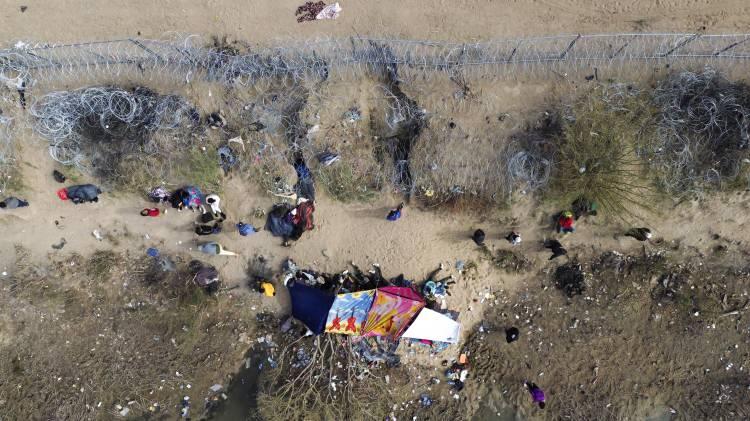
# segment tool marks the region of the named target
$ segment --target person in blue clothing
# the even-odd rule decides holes
[[[398,220],[401,216],[401,212],[404,206],[403,202],[399,204],[397,208],[393,209],[391,209],[386,217],[387,221],[394,221]]]

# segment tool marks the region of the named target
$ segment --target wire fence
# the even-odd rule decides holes
[[[477,194],[492,196],[539,189],[549,181],[552,165],[544,142],[480,139],[469,145],[463,136],[447,136],[428,129],[422,133],[418,149],[412,150],[411,143],[398,140],[402,132],[413,130],[425,116],[421,106],[401,93],[399,86],[418,84],[438,77],[464,81],[481,77],[557,77],[580,73],[600,80],[615,79],[619,74],[640,75],[658,67],[676,69],[708,66],[720,70],[742,70],[750,61],[750,34],[718,35],[688,34],[609,34],[601,35],[571,35],[462,43],[356,37],[287,43],[272,47],[216,44],[196,36],[162,40],[131,39],[60,45],[34,45],[21,43],[0,51],[0,80],[10,87],[44,90],[62,81],[94,81],[99,84],[154,79],[182,82],[204,81],[232,87],[245,87],[251,94],[231,98],[227,118],[264,127],[264,133],[279,134],[286,142],[266,138],[253,138],[250,149],[257,150],[254,159],[277,167],[290,160],[290,150],[303,150],[307,157],[346,147],[316,140],[307,133],[310,125],[304,114],[345,105],[331,86],[320,82],[375,80],[378,93],[369,96],[374,108],[385,108],[380,131],[396,141],[383,143],[394,163],[379,169],[371,153],[343,157],[348,171],[335,173],[323,166],[316,168],[335,184],[353,183],[360,190],[389,184],[409,193],[422,186],[426,193]],[[197,123],[196,111],[182,97],[101,87],[47,94],[36,99],[29,112],[36,117],[35,130],[50,141],[50,152],[55,160],[90,172],[93,167],[106,168],[122,156],[144,153],[166,156],[175,148],[173,138],[121,145],[114,155],[108,152],[113,145],[90,144],[92,130],[107,138],[149,138],[129,134],[131,130],[148,134],[176,128],[184,122]]]
[[[499,75],[520,75],[531,72],[620,69],[624,66],[642,67],[646,63],[699,63],[717,67],[750,59],[750,34],[716,35],[692,34],[604,34],[600,35],[569,35],[462,43],[354,37],[350,38],[286,43],[276,47],[207,47],[208,43],[196,36],[166,41],[162,40],[128,39],[60,45],[34,45],[19,43],[13,48],[0,50],[0,73],[6,77],[23,77],[29,86],[36,82],[59,79],[65,75],[100,74],[122,75],[132,71],[140,75],[169,75],[188,81],[199,77],[224,83],[252,84],[263,78],[285,79],[294,82],[302,80],[321,80],[336,76],[359,75],[369,71],[383,69],[401,72],[398,77],[408,77],[410,73],[425,77],[437,73],[462,71],[472,73]]]

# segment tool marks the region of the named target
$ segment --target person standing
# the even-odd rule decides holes
[[[0,201],[0,209],[13,209],[23,207],[28,207],[29,203],[28,202],[18,198],[11,196],[6,198],[2,201]]]

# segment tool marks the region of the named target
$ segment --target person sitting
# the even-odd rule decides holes
[[[575,231],[574,222],[575,224],[574,216],[571,211],[565,211],[560,214],[557,223],[557,231],[560,233],[571,233]]]
[[[401,216],[401,212],[404,206],[404,204],[402,201],[395,209],[391,209],[385,218],[389,221],[394,221],[398,220]]]
[[[475,244],[479,246],[483,246],[484,245],[485,237],[485,232],[481,229],[476,229],[472,237],[472,239],[475,243]]]
[[[520,234],[514,231],[510,231],[512,232],[507,236],[506,235],[506,240],[507,240],[514,246],[521,244],[522,240]]]

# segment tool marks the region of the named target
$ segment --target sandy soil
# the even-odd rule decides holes
[[[85,4],[72,0],[46,1],[33,0],[20,3],[3,2],[0,12],[0,41],[22,40],[69,42],[136,37],[158,38],[172,33],[221,34],[251,42],[271,43],[277,40],[349,36],[354,34],[461,41],[546,34],[657,31],[728,33],[745,31],[750,21],[750,3],[740,0],[595,1],[591,0],[479,1],[342,1],[343,13],[337,21],[296,23],[294,11],[303,1],[279,0],[274,2],[165,0],[160,2],[137,0]],[[534,261],[536,269],[548,269],[547,252],[540,245],[550,234],[549,217],[555,209],[538,207],[529,200],[522,200],[510,210],[499,210],[475,217],[407,208],[404,217],[394,224],[384,220],[387,209],[400,201],[398,197],[384,197],[369,205],[341,205],[321,195],[317,205],[316,228],[287,250],[267,232],[241,238],[231,229],[216,238],[230,250],[240,253],[239,257],[203,257],[219,268],[227,286],[245,285],[247,260],[260,253],[278,263],[290,256],[302,266],[311,266],[320,270],[339,271],[353,261],[364,267],[378,262],[387,277],[401,273],[418,280],[442,263],[456,276],[455,261],[476,261],[480,266],[473,282],[459,276],[446,305],[461,312],[460,321],[467,331],[482,318],[484,292],[500,289],[510,290],[539,284],[532,276],[502,275],[492,270],[468,237],[475,228],[482,227],[488,234],[490,247],[510,248],[503,238],[511,228],[521,231],[525,243],[515,249]],[[141,218],[139,211],[149,204],[140,198],[111,191],[104,194],[99,203],[75,206],[57,199],[54,193],[60,186],[50,176],[53,166],[42,143],[26,142],[23,148],[23,176],[27,189],[20,195],[32,203],[32,207],[0,213],[0,269],[12,273],[15,243],[30,249],[35,259],[46,260],[50,253],[78,253],[86,255],[100,248],[141,253],[154,246],[166,253],[186,253],[200,257],[196,250],[197,237],[192,233],[194,213],[170,211],[159,218]],[[678,242],[697,255],[710,253],[710,240],[716,233],[741,248],[749,239],[743,228],[748,221],[748,197],[745,193],[667,207],[663,214],[649,216],[647,223],[664,241]],[[580,223],[578,231],[562,240],[572,256],[587,255],[604,250],[635,251],[643,245],[633,240],[615,235],[623,230],[623,223],[599,218]],[[224,202],[232,223],[241,219],[261,227],[264,221],[251,218],[255,207],[269,208],[273,200],[234,177],[226,182]],[[528,84],[505,88],[504,101],[528,101]],[[287,297],[280,293],[277,300],[264,300],[264,306],[276,310],[288,309]],[[66,244],[60,252],[50,247],[65,238]],[[99,229],[106,239],[100,242],[91,233]],[[483,106],[506,111],[489,100]],[[545,87],[535,86],[536,95],[542,97]],[[29,8],[21,13],[21,3]]]
[[[0,10],[0,40],[7,41],[19,39],[53,42],[74,42],[139,36],[157,38],[171,32],[201,34],[226,34],[232,37],[253,42],[267,42],[280,38],[310,38],[336,36],[365,35],[389,36],[416,39],[469,40],[566,33],[587,33],[645,31],[693,32],[702,31],[716,33],[743,32],[750,21],[750,4],[742,0],[666,0],[662,1],[574,0],[501,0],[419,1],[415,0],[341,1],[343,12],[337,21],[296,23],[294,12],[303,0],[253,1],[223,0],[171,0],[159,1],[137,0],[84,3],[76,0],[43,1],[31,0],[22,2],[3,1]],[[24,13],[20,11],[21,4],[28,7]]]

